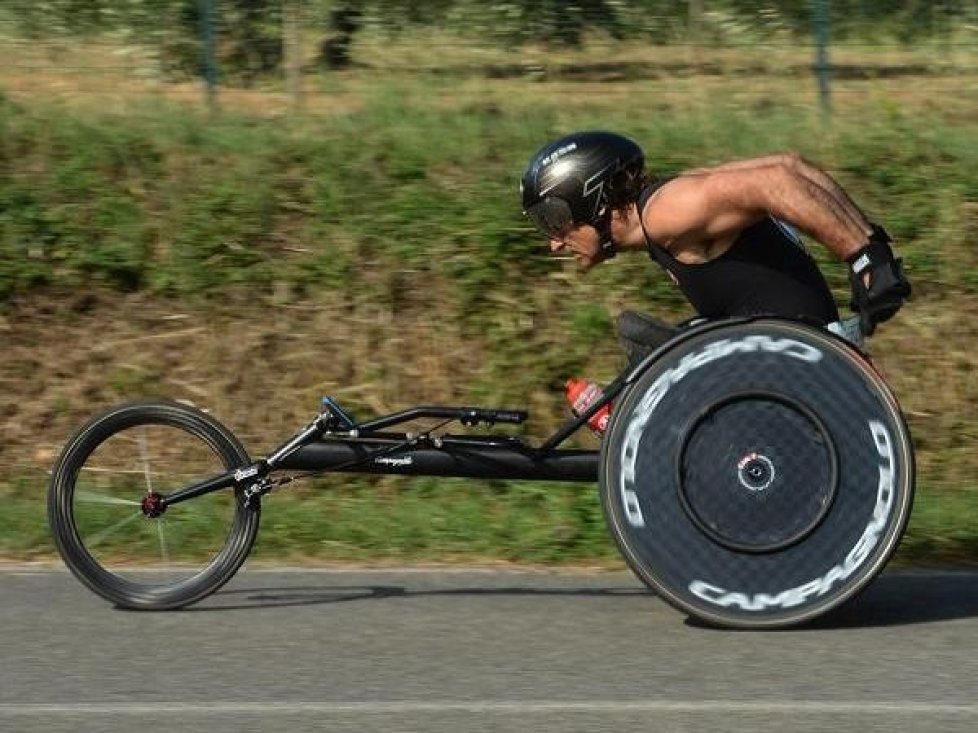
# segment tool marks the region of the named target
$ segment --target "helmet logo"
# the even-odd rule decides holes
[[[592,216],[597,214],[603,202],[604,195],[603,191],[605,184],[610,177],[609,171],[614,172],[612,169],[617,169],[617,164],[611,164],[594,175],[584,183],[583,192],[583,196],[587,198],[596,193],[594,208],[592,212]]]
[[[539,164],[540,167],[545,167],[556,161],[564,155],[577,149],[577,142],[572,142],[559,148],[542,159]]]

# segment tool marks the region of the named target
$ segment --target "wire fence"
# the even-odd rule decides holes
[[[828,106],[868,92],[896,97],[916,94],[940,95],[947,99],[975,101],[978,84],[978,2],[902,3],[887,17],[873,20],[868,10],[888,4],[848,1],[743,3],[691,0],[687,3],[624,2],[558,3],[535,3],[393,2],[356,3],[319,0],[133,0],[129,3],[93,2],[85,13],[78,4],[57,1],[29,3],[12,0],[0,16],[0,51],[7,60],[0,72],[0,88],[7,96],[60,98],[121,106],[143,103],[148,95],[207,105],[247,105],[264,110],[336,110],[372,86],[393,89],[407,100],[450,97],[459,100],[488,96],[577,94],[611,103],[625,95],[702,97],[703,104],[741,106],[777,94],[781,103]],[[862,9],[847,17],[844,5]]]

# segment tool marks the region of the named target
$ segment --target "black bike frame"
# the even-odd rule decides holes
[[[753,316],[695,323],[645,357],[644,361],[626,370],[604,390],[604,395],[579,416],[570,420],[537,448],[516,437],[496,435],[434,435],[431,431],[416,433],[390,433],[383,430],[418,419],[458,420],[465,425],[505,423],[521,424],[528,416],[524,411],[461,407],[417,407],[357,424],[332,398],[324,398],[323,410],[315,420],[268,456],[244,468],[202,481],[159,498],[161,508],[207,493],[234,486],[243,488],[246,502],[278,486],[269,476],[273,471],[334,472],[589,482],[598,481],[600,451],[558,448],[565,441],[678,341],[729,323],[747,322],[763,316]],[[861,353],[861,332],[855,341],[850,331],[858,328],[858,317],[836,324],[842,328],[833,332]]]
[[[333,439],[317,441],[302,447],[281,462],[279,468],[289,470],[466,477],[497,479],[534,479],[560,481],[596,481],[598,474],[598,450],[554,450],[542,452],[529,447],[517,438],[495,438],[488,436],[444,436],[416,447],[405,446],[406,435],[375,436],[369,439]]]
[[[606,388],[602,397],[580,415],[568,421],[539,447],[533,447],[518,437],[501,435],[436,435],[426,431],[415,433],[384,432],[389,428],[420,419],[457,420],[464,425],[522,423],[528,417],[525,411],[443,406],[416,407],[358,424],[330,398],[324,399],[324,410],[311,423],[268,456],[246,467],[205,480],[159,497],[162,508],[199,496],[233,486],[245,487],[246,499],[263,494],[276,485],[267,478],[273,471],[331,472],[584,482],[594,482],[598,480],[599,451],[557,448],[618,394],[626,384],[626,375],[622,375]]]
[[[327,403],[327,414],[341,419],[346,429],[341,433],[331,432],[310,440],[300,440],[294,447],[288,444],[265,460],[274,469],[303,471],[442,476],[499,479],[514,479],[593,482],[597,480],[599,452],[594,450],[562,449],[557,448],[619,392],[624,383],[623,378],[610,385],[603,396],[579,416],[568,421],[552,436],[538,447],[530,446],[519,437],[496,435],[438,435],[382,432],[386,428],[420,419],[457,420],[467,425],[523,422],[528,415],[524,411],[460,407],[417,407],[359,424],[355,423],[333,403]]]

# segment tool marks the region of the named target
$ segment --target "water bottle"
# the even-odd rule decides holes
[[[593,404],[603,397],[603,389],[595,383],[583,379],[571,378],[566,383],[565,387],[567,399],[575,416],[580,416]],[[612,404],[608,403],[601,408],[589,418],[587,425],[596,435],[601,436],[606,431],[610,417]]]

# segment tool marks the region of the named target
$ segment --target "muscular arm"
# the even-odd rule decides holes
[[[741,231],[767,214],[787,221],[821,242],[841,259],[848,257],[865,242],[871,228],[864,215],[830,176],[798,156],[785,154],[735,161],[719,166],[688,171],[664,186],[651,201],[645,212],[650,235],[656,240],[679,249],[694,242],[731,240]]]

